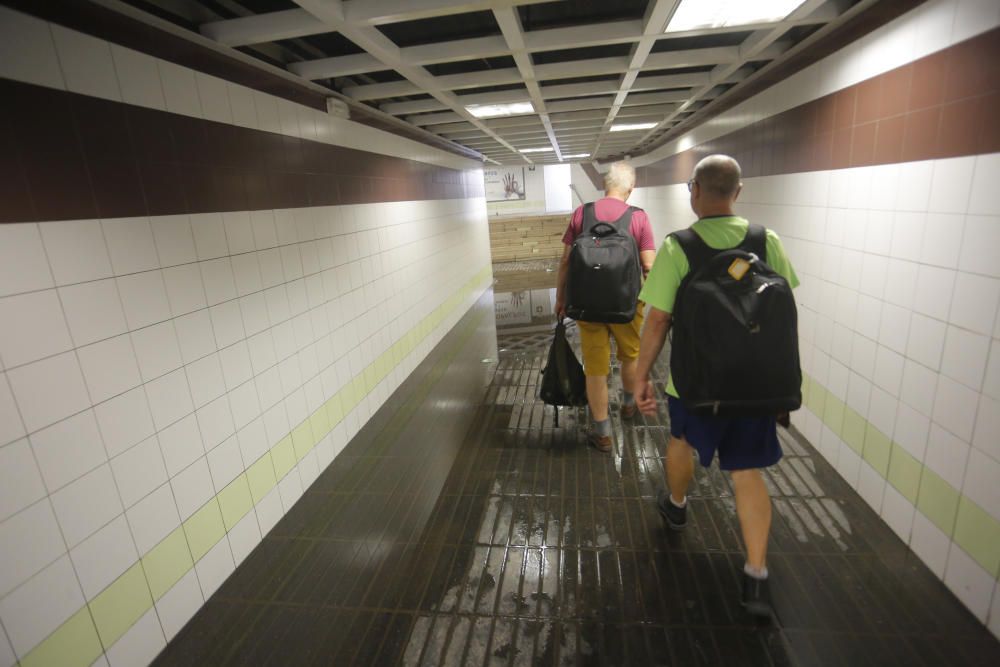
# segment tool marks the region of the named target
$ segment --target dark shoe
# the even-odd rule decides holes
[[[671,530],[680,531],[686,527],[687,523],[686,515],[687,507],[680,508],[670,501],[669,492],[665,490],[661,490],[658,495],[657,500],[657,507],[661,516]]]
[[[602,453],[611,453],[613,446],[611,436],[600,436],[593,431],[589,431],[587,438],[589,444]]]
[[[634,417],[637,412],[637,403],[633,403],[628,405],[624,404],[621,407],[620,412],[622,419],[630,419]]]
[[[741,599],[741,603],[751,615],[759,617],[770,617],[772,614],[768,583],[768,579],[757,579],[744,572],[743,575],[743,587]]]

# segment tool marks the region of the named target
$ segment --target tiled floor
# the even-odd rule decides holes
[[[769,561],[776,614],[772,623],[755,622],[737,605],[740,545],[730,482],[716,469],[698,469],[687,531],[668,535],[661,525],[652,500],[663,483],[662,456],[666,434],[665,414],[625,425],[615,418],[616,449],[609,457],[584,446],[583,411],[564,410],[555,429],[552,410],[538,403],[536,386],[545,352],[545,338],[501,339],[500,363],[482,365],[493,374],[488,388],[470,376],[481,359],[485,326],[466,323],[457,329],[312,487],[158,658],[159,665],[555,665],[1000,665],[1000,646],[866,505],[809,446],[782,432],[786,458],[768,474],[775,510]]]

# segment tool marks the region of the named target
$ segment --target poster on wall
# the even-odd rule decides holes
[[[496,322],[498,326],[530,323],[532,319],[530,294],[526,290],[508,293],[496,293],[494,298]]]
[[[484,170],[486,198],[488,202],[519,200],[525,200],[525,167],[498,167]]]

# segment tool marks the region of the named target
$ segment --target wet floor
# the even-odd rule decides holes
[[[611,456],[585,447],[583,410],[561,410],[558,429],[551,409],[537,401],[537,385],[549,337],[544,314],[533,315],[533,292],[527,290],[530,322],[506,322],[495,339],[486,301],[470,313],[325,472],[158,658],[161,665],[859,665],[1000,665],[1000,646],[809,445],[782,431],[785,458],[766,475],[775,508],[769,556],[775,617],[770,623],[752,620],[738,605],[739,574],[743,563],[730,481],[717,468],[697,469],[687,528],[681,535],[664,531],[653,501],[664,480],[662,458],[667,432],[665,404],[657,416],[623,424],[612,411],[616,445]],[[621,390],[614,377],[612,396]]]

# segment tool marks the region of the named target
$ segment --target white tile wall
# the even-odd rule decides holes
[[[80,609],[85,600],[68,554],[56,561],[0,600],[0,620],[16,653],[21,657]]]
[[[100,221],[94,220],[57,222],[41,226],[45,250],[48,256],[57,285],[65,285],[110,277],[113,273]]]
[[[56,491],[107,461],[107,455],[95,415],[94,410],[86,410],[52,426],[33,433],[30,438],[31,445],[42,475],[49,492]]]
[[[125,515],[120,515],[69,552],[86,598],[90,601],[128,569],[138,557],[132,536]]]
[[[126,514],[139,554],[145,554],[180,525],[181,520],[170,484],[164,484],[141,500],[135,505],[127,510]]]
[[[67,286],[58,290],[71,334],[76,345],[80,346],[98,341],[126,332],[128,328],[115,279],[107,279]]]
[[[112,59],[110,44],[97,38],[64,28],[58,25],[51,25],[51,31],[53,36],[60,65],[67,89],[73,92],[117,101],[121,101],[120,90]]]
[[[378,356],[490,261],[483,201],[410,202],[278,211],[1,225],[0,234],[0,482],[0,664],[9,649],[21,657],[154,546],[307,415]],[[0,76],[226,123],[330,141],[365,150],[466,170],[476,165],[437,150],[318,112],[0,8]],[[144,664],[171,638],[279,518],[457,319],[461,307],[311,453],[99,660],[106,664]]]
[[[51,495],[52,503],[68,546],[73,548],[124,511],[110,466],[104,465],[87,474]]]
[[[166,641],[163,630],[155,609],[150,609],[127,631],[123,637],[107,650],[106,657],[111,667],[124,667],[150,664],[157,655],[166,645]]]
[[[229,541],[224,539],[219,542],[195,564],[195,568],[204,599],[208,599],[212,595],[235,568],[235,564]]]
[[[325,208],[313,211],[213,217],[90,221],[79,234],[62,223],[4,226],[5,239],[27,253],[37,248],[45,264],[35,283],[12,279],[2,303],[25,311],[20,326],[0,325],[0,342],[5,364],[0,385],[4,474],[17,474],[17,484],[4,484],[0,497],[0,608],[40,571],[68,552],[60,574],[73,573],[78,601],[94,596],[213,496],[312,411],[489,261],[482,203],[461,200]],[[413,367],[414,357],[340,425],[331,438],[303,461],[157,605],[158,616],[145,617],[107,654],[112,664],[171,635],[246,555]],[[0,615],[19,653],[38,640],[32,631]],[[67,248],[76,242],[99,255],[94,262],[71,256]],[[49,632],[65,619],[61,613],[38,621]],[[56,289],[53,272],[61,282],[79,278]],[[432,338],[416,354],[429,352]]]
[[[0,448],[0,520],[5,519],[27,507],[45,496],[46,490],[29,444],[27,440],[23,439],[9,444]]]
[[[192,570],[185,575],[165,594],[156,603],[156,609],[165,636],[168,641],[174,637],[205,601],[199,585],[196,572]]]
[[[0,300],[0,319],[7,323],[0,334],[0,353],[8,367],[17,366],[63,352],[73,347],[56,290],[49,290],[7,297]]]
[[[51,26],[46,22],[4,7],[0,11],[0,25],[3,29],[3,36],[0,40],[0,76],[12,79],[60,89],[66,89],[52,36]]]
[[[112,43],[111,48],[115,69],[121,90],[123,101],[130,104],[161,110],[166,110],[166,104],[155,58],[144,54]]]

